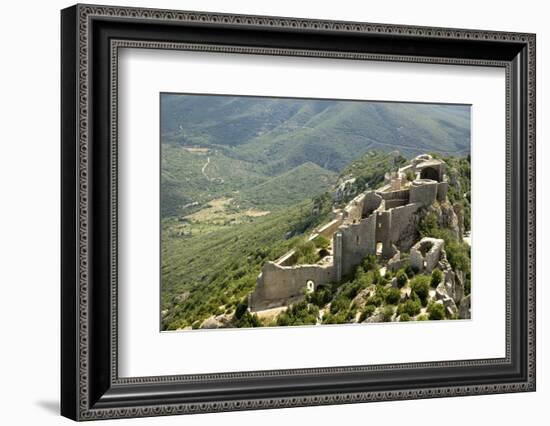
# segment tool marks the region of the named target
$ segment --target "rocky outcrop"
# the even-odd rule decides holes
[[[451,230],[457,239],[461,238],[458,218],[454,210],[450,204],[446,203],[440,203],[442,215],[441,216],[441,221],[440,226]]]
[[[382,312],[377,312],[366,319],[364,322],[369,323],[376,323],[383,322],[384,320],[384,316]]]
[[[471,299],[470,295],[468,295],[461,300],[459,308],[459,312],[458,314],[460,319],[470,319],[471,317]]]
[[[373,290],[369,288],[368,288],[361,290],[352,301],[352,304],[358,308],[361,309],[365,306],[367,299],[373,294]]]
[[[455,203],[454,205],[453,203],[453,209],[457,217],[459,234],[459,239],[462,239],[464,235],[465,230],[464,227],[464,207],[463,205],[459,203]]]
[[[201,329],[208,329],[225,328],[230,327],[232,317],[225,314],[216,316],[212,316],[203,321],[200,326]]]

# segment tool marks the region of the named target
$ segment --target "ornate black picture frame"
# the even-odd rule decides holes
[[[84,5],[76,5],[61,12],[62,86],[62,181],[61,386],[61,414],[75,420],[85,420],[255,409],[529,391],[535,391],[535,34],[345,22]],[[350,59],[503,67],[506,71],[506,204],[506,354],[505,358],[421,363],[353,366],[174,376],[119,378],[117,363],[117,127],[117,52],[120,47],[171,49]]]

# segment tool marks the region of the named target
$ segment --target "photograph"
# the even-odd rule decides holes
[[[160,330],[169,331],[297,326],[315,326],[445,320],[470,320],[471,294],[477,283],[471,283],[471,178],[471,105],[371,100],[326,99],[163,92],[159,94],[160,146]]]
[[[23,227],[12,226],[17,242],[9,252],[26,254],[8,288],[20,289],[21,271],[38,271],[35,281],[45,293],[22,299],[61,311],[51,322],[59,337],[38,332],[26,349],[33,354],[43,341],[57,343],[48,360],[37,364],[56,386],[61,416],[77,421],[154,417],[202,414],[218,423],[221,416],[253,416],[251,424],[281,422],[274,409],[325,406],[327,425],[340,421],[363,403],[377,404],[366,415],[377,423],[401,415],[400,422],[425,422],[426,411],[455,425],[474,421],[481,409],[499,414],[499,424],[520,423],[547,395],[538,393],[536,277],[537,241],[537,191],[547,187],[537,176],[537,75],[546,75],[537,47],[550,39],[543,15],[528,7],[500,11],[462,5],[449,14],[433,6],[372,4],[367,7],[323,9],[320,4],[264,7],[253,1],[248,9],[224,4],[170,9],[168,4],[122,6],[89,4],[63,5],[55,24],[41,11],[35,24],[56,41],[51,53],[40,42],[28,69],[59,55],[51,76],[56,85],[30,78],[17,66],[12,109],[27,112],[7,141],[20,141],[23,128],[51,129],[60,133],[60,149],[45,149],[50,138],[36,138],[36,163],[23,171],[18,161],[10,161],[12,180],[29,179],[32,189],[7,184],[21,196],[13,203],[15,217],[28,214]],[[21,96],[22,83],[50,91],[57,86],[60,106],[29,120],[28,97]],[[35,306],[12,303],[13,317],[25,320],[11,331],[36,328],[31,322],[48,318]],[[34,238],[37,206],[58,206],[54,226],[40,226],[40,232],[61,231],[48,238]],[[59,202],[43,201],[46,171],[37,179],[27,172],[44,166],[51,173]],[[42,254],[50,255],[61,292],[44,286]],[[50,247],[36,250],[39,265],[29,264],[29,240]],[[41,389],[18,378],[10,388]],[[55,93],[31,99],[55,100]],[[28,151],[28,143],[7,143]],[[59,239],[59,250],[52,250],[52,238]],[[26,152],[5,158],[31,158]],[[17,405],[15,415],[30,411]],[[505,401],[525,401],[523,408]],[[23,307],[34,315],[20,315]]]

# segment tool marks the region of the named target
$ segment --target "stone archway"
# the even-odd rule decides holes
[[[306,291],[307,293],[311,293],[315,291],[315,282],[312,280],[308,280],[306,283]]]

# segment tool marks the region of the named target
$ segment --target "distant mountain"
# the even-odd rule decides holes
[[[161,98],[161,130],[164,143],[187,145],[215,146],[225,155],[242,160],[256,163],[268,175],[278,174],[310,161],[324,168],[338,172],[359,155],[371,150],[393,151],[398,150],[408,158],[423,152],[436,152],[446,155],[467,155],[470,151],[470,107],[462,105],[429,104],[277,98],[229,96],[163,94]]]

